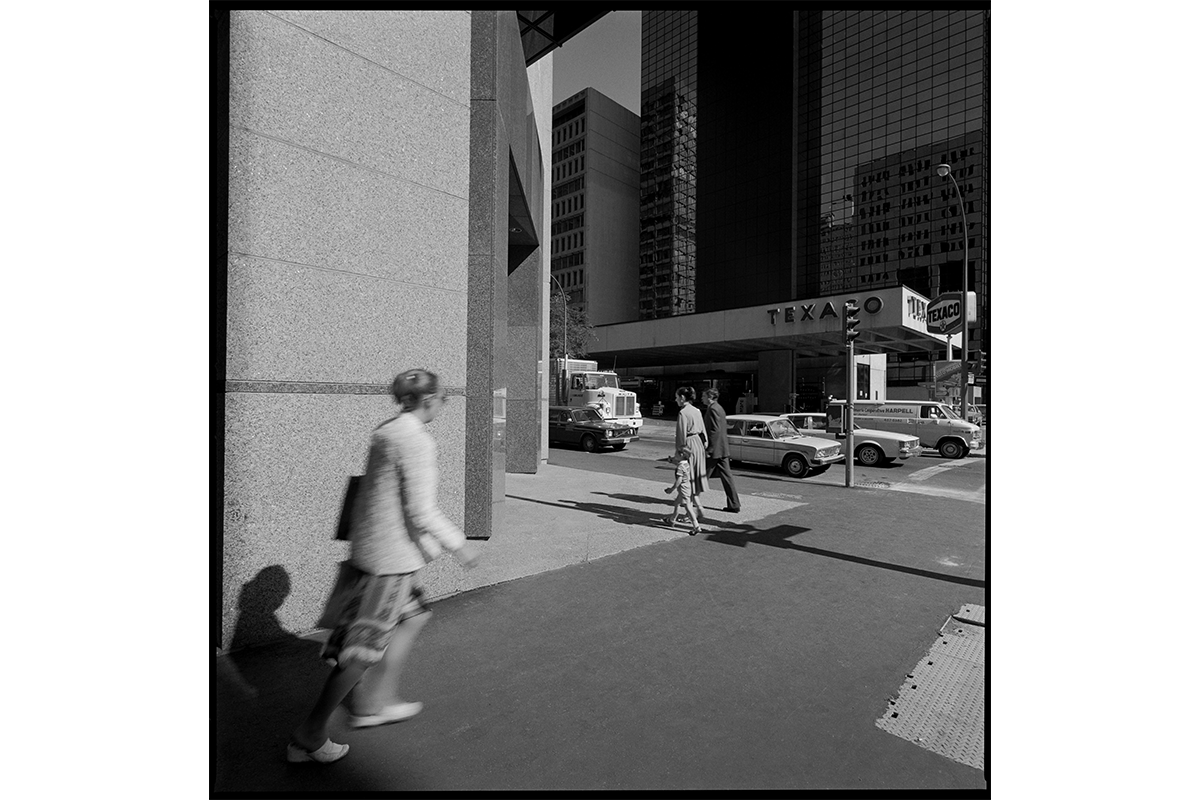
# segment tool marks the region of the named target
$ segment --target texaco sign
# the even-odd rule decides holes
[[[931,333],[938,335],[947,335],[956,333],[961,330],[963,313],[961,292],[951,292],[940,295],[928,304],[926,322],[927,330]],[[972,311],[975,298],[975,292],[968,292],[968,315],[969,321],[975,321],[975,315]]]

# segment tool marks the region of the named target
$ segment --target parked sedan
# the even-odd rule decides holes
[[[844,459],[840,444],[825,439],[802,435],[789,420],[771,415],[740,414],[727,416],[727,431],[731,460],[783,467],[789,475],[798,478],[826,469],[832,464]]]
[[[573,408],[553,405],[549,410],[549,441],[577,445],[589,452],[594,452],[602,448],[621,450],[630,442],[638,438],[636,429],[603,418],[593,407]]]
[[[921,453],[920,440],[916,437],[898,433],[864,428],[855,423],[855,461],[865,466],[872,466],[882,463],[890,463],[898,459],[906,459]],[[845,435],[835,428],[831,429],[827,427],[827,418],[825,414],[801,412],[780,415],[791,421],[802,434],[845,442]]]
[[[809,436],[816,432],[824,432],[828,426],[828,414],[813,412],[791,412],[777,415],[791,421],[801,435]]]

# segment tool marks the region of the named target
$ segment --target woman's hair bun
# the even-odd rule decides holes
[[[392,393],[397,403],[406,409],[414,407],[426,396],[437,393],[439,387],[437,375],[424,369],[411,369],[396,375],[392,384]]]

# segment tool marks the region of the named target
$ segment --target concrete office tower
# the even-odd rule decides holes
[[[638,200],[640,132],[638,116],[596,90],[589,87],[557,104],[553,110],[551,270],[563,287],[571,305],[585,309],[592,325],[631,321],[637,318],[638,282]]]
[[[228,260],[213,269],[219,320],[216,377],[223,375],[224,428],[217,434],[224,458],[222,618],[217,647],[239,646],[312,630],[346,545],[333,539],[347,478],[363,471],[370,432],[396,412],[389,385],[398,370],[420,366],[438,372],[450,398],[430,430],[439,444],[439,504],[470,537],[487,538],[502,521],[505,471],[536,471],[545,426],[545,316],[548,308],[549,248],[542,246],[548,217],[549,119],[552,100],[551,61],[528,53],[516,11],[352,12],[236,11],[217,16],[218,77],[223,57],[228,61],[228,119],[214,106],[214,128],[228,143]],[[435,598],[461,590],[463,575],[453,559],[437,559],[426,572],[427,585]],[[555,32],[554,20],[542,19],[541,30]]]
[[[861,385],[873,397],[891,387],[921,391],[936,359],[944,357],[926,335],[922,308],[934,295],[961,289],[963,234],[960,207],[950,180],[936,176],[937,163],[950,163],[965,198],[971,289],[978,294],[983,327],[971,330],[970,349],[988,340],[988,150],[989,132],[988,11],[795,10],[767,4],[748,14],[738,6],[706,6],[700,10],[643,13],[642,272],[638,323],[598,330],[597,358],[615,357],[628,373],[655,378],[662,393],[675,382],[758,387],[763,409],[780,410],[794,404],[811,409],[846,386],[840,342],[825,329],[849,298],[863,302],[874,293],[885,307],[869,315],[857,351],[873,359]],[[773,320],[761,337],[724,327],[755,307],[760,318]],[[753,42],[753,57],[728,43]],[[905,314],[892,319],[892,303],[905,304]],[[668,326],[659,320],[683,315]]]

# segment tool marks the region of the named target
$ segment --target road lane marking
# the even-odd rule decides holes
[[[913,473],[908,477],[908,481],[924,481],[942,472],[971,463],[970,459],[961,459],[947,463],[921,469]]]
[[[937,487],[917,484],[917,485],[901,483],[887,488],[888,491],[897,491],[920,494],[928,496],[942,497],[980,504],[986,504],[986,488],[981,488],[977,490],[961,490]]]

